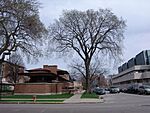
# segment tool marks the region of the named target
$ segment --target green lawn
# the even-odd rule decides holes
[[[98,99],[100,97],[94,93],[82,93],[84,94],[80,97],[83,98],[89,98]]]
[[[72,94],[56,94],[54,95],[38,95],[36,96],[38,100],[39,99],[53,99],[66,98],[70,98],[70,97],[74,95]],[[8,98],[21,99],[32,99],[33,95],[13,95],[11,96],[2,96],[2,98]]]
[[[11,102],[15,102],[13,103],[18,102],[35,102],[32,100],[0,100],[0,104],[2,102],[9,102],[7,103]],[[45,103],[58,102],[63,102],[65,100],[36,100],[36,102],[42,102],[40,103],[47,102]]]
[[[69,97],[73,96],[73,94],[58,94],[54,95],[38,95],[37,98],[49,98],[53,99],[66,98],[71,98]]]

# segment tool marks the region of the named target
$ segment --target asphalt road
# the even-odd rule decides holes
[[[125,94],[121,93],[119,94],[108,94],[104,96],[105,102],[103,103],[87,104],[1,104],[0,107],[0,113],[150,113],[150,95],[148,96],[139,95],[129,94]]]

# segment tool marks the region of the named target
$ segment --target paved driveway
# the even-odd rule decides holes
[[[129,94],[125,94],[119,93],[121,94],[109,94],[104,96],[105,100],[105,102],[104,103],[86,104],[22,104],[20,105],[10,104],[5,105],[7,104],[0,105],[0,113],[150,113],[150,96],[135,95]]]
[[[118,104],[129,105],[129,104],[132,105],[150,105],[150,95],[142,95],[130,94],[120,93],[118,94],[108,94],[104,96],[105,100],[105,103],[117,104],[118,106]]]

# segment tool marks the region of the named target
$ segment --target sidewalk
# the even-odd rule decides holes
[[[63,103],[69,103],[67,104],[76,103],[100,103],[105,101],[102,99],[93,99],[89,98],[83,99],[79,98],[81,97],[83,92],[81,93],[76,94],[70,98],[65,100]]]

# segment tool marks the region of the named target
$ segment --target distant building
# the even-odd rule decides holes
[[[98,86],[101,87],[105,87],[109,84],[107,84],[107,80],[105,76],[103,75],[102,75],[97,78]]]
[[[1,65],[0,63],[0,76],[1,74],[0,78],[1,82],[0,80],[1,83],[0,86],[2,89],[1,88],[2,94],[7,94],[11,93],[14,89],[14,84],[17,83],[21,83],[25,82],[25,80],[24,76],[20,75],[19,74],[19,73],[23,73],[24,71],[24,67],[19,65],[17,65],[7,61],[3,61]]]
[[[115,76],[113,75],[108,75],[106,78],[107,86],[110,86],[108,87],[112,86],[112,76]]]
[[[144,51],[143,51],[138,54],[133,58],[132,58],[127,62],[123,64],[123,65],[118,68],[118,74],[117,74],[113,76],[112,77],[112,83],[114,86],[123,87],[127,87],[133,84],[141,84],[150,85],[150,50],[146,50]]]
[[[92,80],[90,84],[91,86],[91,88],[100,87],[107,87],[108,86],[107,79],[104,75],[96,76],[96,74],[93,80]]]
[[[2,80],[2,83],[10,83],[14,84],[15,81],[17,83],[22,82],[23,83],[25,81],[23,76],[20,75],[19,77],[19,73],[23,73],[24,71],[24,67],[19,65],[14,64],[7,61],[3,61],[3,62],[0,66],[0,73],[2,74],[0,74],[2,77],[1,76]]]

